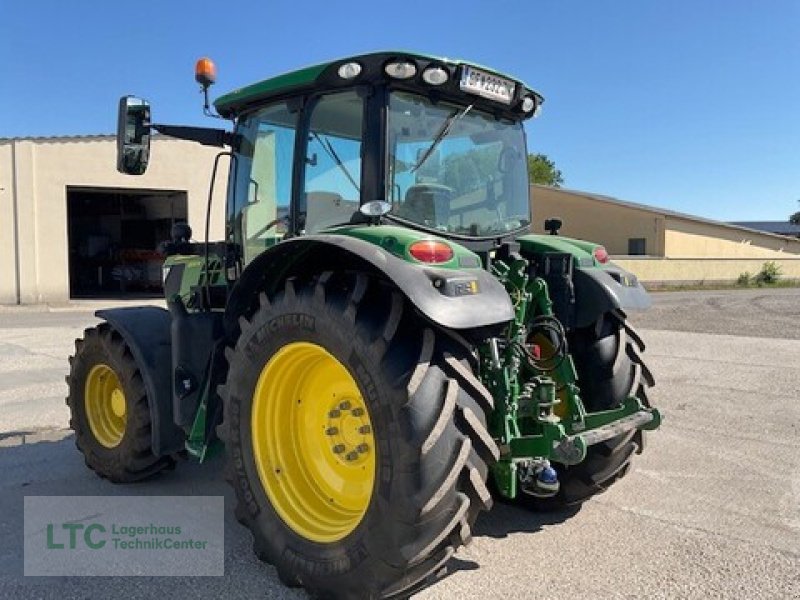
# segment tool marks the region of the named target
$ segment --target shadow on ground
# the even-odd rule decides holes
[[[559,524],[576,515],[580,510],[580,506],[575,506],[552,512],[540,512],[527,507],[518,505],[509,501],[496,501],[491,511],[480,516],[474,528],[474,536],[486,536],[494,538],[505,538],[511,533],[536,533],[546,526]]]
[[[481,514],[473,528],[473,538],[488,537],[499,539],[505,538],[514,533],[526,533],[533,534],[539,532],[546,526],[559,524],[576,515],[580,510],[580,506],[569,507],[558,511],[548,512],[539,512],[511,501],[496,501],[491,511]],[[438,572],[431,577],[430,585],[438,583],[460,571],[480,569],[480,565],[473,561],[454,557]]]

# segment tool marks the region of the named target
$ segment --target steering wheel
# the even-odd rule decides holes
[[[248,236],[248,239],[256,239],[273,227],[287,220],[287,216],[283,216],[273,220],[268,223],[251,236]]]
[[[498,218],[495,222],[494,229],[502,231],[511,231],[522,227],[529,223],[529,215],[524,215],[521,214],[503,218]]]

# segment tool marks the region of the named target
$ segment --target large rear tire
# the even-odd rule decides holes
[[[492,499],[485,483],[489,465],[500,453],[485,426],[485,412],[492,408],[492,398],[469,368],[469,351],[417,317],[402,295],[384,283],[365,274],[324,274],[307,283],[288,280],[284,290],[271,299],[261,293],[259,306],[249,318],[240,318],[240,337],[228,352],[229,370],[226,384],[220,387],[225,416],[220,431],[228,452],[227,475],[237,493],[236,517],[252,532],[256,556],[276,566],[282,582],[327,598],[371,598],[407,596],[443,565],[459,546],[468,542],[478,511],[490,508]],[[268,432],[278,441],[268,442]]]
[[[75,432],[76,445],[85,458],[86,465],[100,476],[116,483],[128,483],[148,478],[165,469],[175,467],[173,457],[157,457],[152,451],[151,423],[149,401],[140,372],[130,350],[119,333],[106,322],[95,327],[86,329],[84,338],[75,341],[76,353],[70,360],[70,372],[66,379],[69,389],[66,402],[71,412],[70,426]]]
[[[581,398],[588,411],[602,411],[619,406],[630,394],[637,397],[648,407],[647,389],[654,385],[654,379],[642,356],[646,346],[621,310],[604,313],[593,325],[578,330],[570,336],[569,345],[577,372]],[[634,430],[601,443],[589,447],[586,459],[577,465],[570,466],[554,463],[561,485],[557,495],[547,498],[523,496],[525,502],[540,510],[555,510],[570,505],[578,504],[605,490],[628,473],[633,455],[642,451],[644,433]]]

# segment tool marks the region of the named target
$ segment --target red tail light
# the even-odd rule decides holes
[[[602,246],[597,246],[594,250],[593,254],[595,259],[600,263],[603,264],[607,263],[609,260],[609,256],[607,250]]]
[[[409,252],[416,260],[426,263],[441,263],[446,262],[452,259],[454,254],[452,248],[447,244],[443,242],[435,240],[422,240],[413,243],[409,248]]]

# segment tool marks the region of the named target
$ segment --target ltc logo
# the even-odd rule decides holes
[[[60,529],[50,522],[47,526],[47,549],[64,549],[68,537],[68,548],[73,550],[78,547],[81,537],[85,546],[91,549],[100,549],[105,546],[106,540],[102,539],[98,540],[92,536],[96,533],[106,533],[105,527],[96,523],[85,526],[80,523],[62,523]],[[55,538],[61,539],[61,543],[57,542]],[[68,535],[63,532],[68,531]]]

